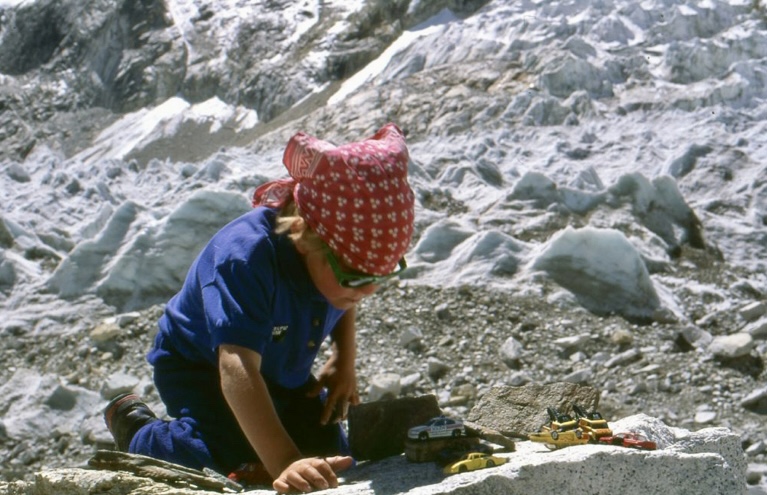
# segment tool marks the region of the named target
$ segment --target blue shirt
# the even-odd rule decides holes
[[[183,357],[193,362],[207,362],[217,367],[217,347],[222,344],[233,344],[254,350],[262,356],[261,372],[264,377],[287,388],[294,388],[306,383],[321,343],[330,333],[344,312],[333,307],[316,289],[300,255],[288,237],[273,233],[277,210],[259,207],[239,217],[221,229],[207,244],[191,266],[181,290],[168,303],[159,324],[161,334]]]

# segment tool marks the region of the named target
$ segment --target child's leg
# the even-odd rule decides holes
[[[154,382],[169,415],[175,419],[168,421],[157,421],[146,425],[137,431],[130,445],[130,452],[146,455],[198,469],[205,467],[227,474],[242,463],[256,461],[257,457],[241,430],[226,402],[220,389],[220,378],[216,369],[208,365],[191,363],[160,347],[151,352],[150,359],[154,367]]]

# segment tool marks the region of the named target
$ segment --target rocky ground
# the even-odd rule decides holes
[[[361,305],[358,323],[358,371],[363,400],[386,393],[387,385],[378,383],[381,374],[392,373],[400,376],[400,395],[436,394],[446,413],[460,417],[466,415],[478,397],[494,385],[520,385],[530,382],[543,383],[566,380],[591,385],[601,391],[600,410],[609,421],[640,412],[660,418],[669,425],[694,430],[711,426],[724,426],[741,435],[752,463],[765,463],[764,430],[765,416],[746,407],[742,399],[764,386],[763,358],[767,345],[761,340],[748,355],[735,359],[722,359],[705,350],[695,350],[695,340],[683,331],[689,324],[678,323],[634,325],[618,317],[599,317],[587,312],[562,293],[555,285],[543,284],[545,294],[522,297],[496,290],[473,287],[438,289],[393,282]],[[155,332],[155,322],[162,309],[158,306],[120,318],[121,330],[111,335],[108,326],[56,337],[20,336],[0,348],[0,380],[6,382],[17,368],[29,368],[61,377],[61,381],[107,395],[126,380],[142,390],[148,402],[161,411],[144,356]],[[104,438],[103,434],[75,434],[52,429],[47,443],[14,442],[0,431],[0,472],[5,479],[23,478],[44,467],[77,466],[84,464]],[[684,276],[729,288],[738,275],[727,271],[703,252],[686,251],[676,263],[676,270],[692,272]],[[705,301],[690,306],[701,329],[713,336],[728,334],[745,325],[738,311],[706,311]]]

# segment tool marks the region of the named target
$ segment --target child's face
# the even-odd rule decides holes
[[[314,250],[303,252],[299,247],[299,251],[303,255],[309,273],[315,286],[322,295],[335,307],[342,310],[347,310],[352,308],[365,297],[372,294],[380,287],[376,283],[354,288],[341,286],[338,281],[329,263],[325,254],[322,250]]]

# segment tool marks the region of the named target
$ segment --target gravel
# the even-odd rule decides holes
[[[748,355],[735,359],[720,359],[704,349],[698,350],[681,336],[690,323],[636,325],[616,316],[601,317],[587,312],[557,286],[543,280],[540,294],[521,296],[497,289],[477,287],[436,288],[395,281],[381,288],[376,295],[362,302],[358,312],[358,379],[363,401],[373,376],[391,372],[402,377],[401,395],[435,394],[446,414],[464,417],[479,397],[493,386],[570,380],[595,387],[601,392],[600,411],[609,421],[640,412],[662,419],[666,424],[693,430],[717,425],[729,428],[741,436],[753,464],[765,463],[762,432],[765,417],[744,407],[744,398],[764,387],[764,341],[758,341]],[[150,405],[162,413],[162,407],[151,383],[151,370],[144,357],[154,335],[162,305],[117,318],[118,333],[109,334],[110,325],[53,336],[18,335],[0,349],[0,378],[5,384],[17,369],[26,368],[57,376],[63,382],[107,395],[119,379],[135,384]],[[0,473],[8,480],[28,477],[41,468],[81,466],[102,444],[79,432],[60,431],[53,425],[40,441],[14,441],[0,429]],[[710,311],[689,303],[705,322],[704,330],[713,336],[729,334],[746,323],[736,311]],[[689,274],[726,287],[738,276],[723,269],[718,275],[688,267]],[[511,358],[508,353],[510,338],[516,341]],[[320,354],[329,352],[325,344]]]

